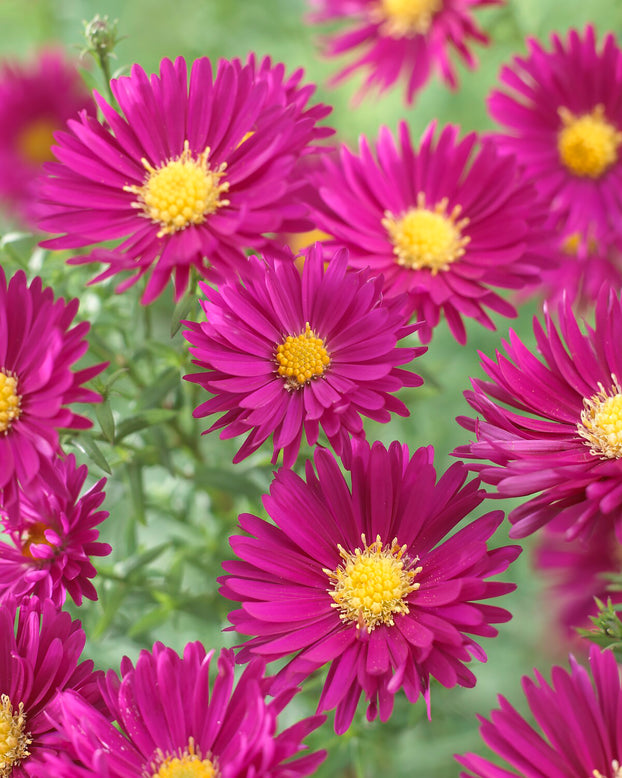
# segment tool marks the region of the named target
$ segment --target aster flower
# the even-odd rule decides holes
[[[466,399],[481,419],[459,418],[460,424],[476,435],[477,440],[456,449],[456,456],[482,461],[471,466],[485,482],[496,485],[499,497],[532,497],[509,514],[513,537],[523,537],[545,525],[558,532],[564,531],[568,540],[607,525],[606,516],[614,520],[618,539],[622,540],[622,416],[622,352],[619,335],[622,325],[622,304],[614,292],[603,290],[597,302],[594,327],[582,332],[569,303],[559,307],[559,330],[549,312],[545,311],[545,327],[535,320],[534,331],[540,360],[510,331],[510,341],[503,343],[506,354],[496,352],[496,361],[483,355],[482,366],[490,380],[472,379],[473,390],[465,392]]]
[[[332,80],[336,84],[360,69],[368,74],[361,91],[362,95],[376,87],[382,92],[392,86],[400,78],[406,81],[406,102],[411,104],[415,96],[425,85],[434,71],[438,72],[444,83],[454,90],[457,86],[456,72],[449,56],[450,51],[455,51],[469,68],[475,68],[478,62],[468,47],[473,40],[486,45],[489,39],[473,20],[472,10],[485,6],[502,4],[503,0],[311,0],[312,6],[318,10],[311,17],[314,22],[331,22],[344,19],[351,23],[350,27],[324,39],[324,52],[330,57],[350,52],[357,57]]]
[[[24,488],[59,450],[58,428],[84,429],[93,425],[88,419],[66,407],[75,402],[101,402],[100,394],[85,388],[83,384],[99,374],[107,365],[101,364],[76,371],[71,371],[72,365],[86,352],[88,345],[85,337],[90,324],[83,322],[71,327],[79,306],[77,298],[67,303],[61,299],[55,300],[52,288],[44,287],[37,276],[28,287],[25,274],[19,270],[8,283],[0,266],[0,463],[0,490],[13,488],[18,480]]]
[[[40,52],[32,62],[24,63],[7,60],[0,65],[0,196],[8,207],[30,226],[36,225],[37,215],[36,183],[42,173],[42,166],[45,161],[54,159],[51,150],[54,133],[64,127],[67,120],[77,115],[82,109],[88,115],[95,115],[94,103],[75,67],[61,51],[49,50]]]
[[[455,757],[471,772],[460,774],[465,778],[476,776],[480,778],[539,778],[618,778],[622,772],[622,729],[620,725],[620,712],[622,708],[622,695],[619,670],[613,653],[592,645],[589,658],[591,673],[570,656],[570,672],[559,666],[552,667],[550,685],[536,669],[535,681],[526,675],[523,679],[523,691],[536,724],[529,724],[503,696],[499,697],[500,708],[493,711],[489,721],[481,717],[481,735],[486,744],[513,769],[502,767],[474,754]]]
[[[58,610],[52,601],[33,597],[20,600],[8,596],[0,604],[0,745],[0,775],[4,778],[42,778],[50,774],[42,767],[46,753],[53,753],[58,749],[63,749],[64,736],[56,730],[47,714],[51,713],[61,692],[72,689],[77,698],[100,705],[97,687],[98,673],[93,672],[93,663],[89,661],[78,662],[85,643],[85,636],[79,621],[73,621],[67,613]]]
[[[503,609],[479,602],[514,590],[513,584],[485,580],[505,570],[520,552],[516,545],[489,550],[486,543],[503,519],[503,512],[488,513],[446,538],[484,498],[476,479],[465,485],[467,469],[457,462],[436,482],[432,447],[418,449],[411,458],[406,447],[394,442],[387,451],[380,443],[355,445],[350,487],[330,451],[316,448],[314,464],[307,462],[306,481],[286,468],[279,469],[263,504],[274,524],[247,513],[239,517],[240,525],[250,536],[233,536],[230,545],[239,559],[223,563],[228,575],[221,579],[223,595],[243,605],[229,616],[236,631],[253,637],[241,646],[237,660],[246,661],[256,654],[272,660],[296,654],[277,677],[280,681],[297,683],[326,663],[331,664],[319,703],[320,711],[336,708],[335,729],[340,734],[348,729],[362,692],[368,701],[367,718],[387,720],[400,687],[413,704],[422,694],[429,706],[430,676],[447,687],[475,685],[475,676],[464,664],[474,656],[484,662],[487,656],[471,635],[489,637],[498,634],[492,623],[508,621],[510,614]]]
[[[98,510],[105,497],[103,490],[106,479],[102,479],[81,496],[88,470],[85,464],[77,468],[74,455],[57,459],[52,463],[53,483],[40,480],[30,484],[28,490],[20,491],[18,501],[7,509],[4,515],[0,504],[0,517],[4,526],[6,540],[0,537],[0,597],[9,592],[18,595],[35,594],[42,598],[50,598],[59,606],[63,605],[67,592],[79,606],[84,596],[92,600],[97,599],[97,593],[90,580],[95,577],[96,571],[89,558],[93,556],[106,556],[112,549],[107,543],[97,542],[99,532],[95,527],[108,516],[107,512]]]
[[[48,759],[48,764],[59,768],[57,774],[72,778],[94,775],[109,778],[169,778],[187,776],[198,778],[246,778],[252,776],[271,778],[295,778],[311,774],[326,756],[324,751],[295,757],[303,747],[301,740],[323,722],[324,717],[315,716],[302,720],[277,735],[277,717],[297,690],[289,689],[268,702],[265,698],[268,679],[263,677],[264,663],[258,658],[246,668],[234,689],[234,660],[232,651],[223,650],[218,659],[218,673],[210,689],[209,668],[213,651],[208,654],[199,642],[187,644],[182,657],[160,643],[155,644],[152,652],[142,651],[134,667],[127,657],[122,661],[120,678],[110,670],[102,686],[102,692],[115,725],[74,693],[61,695],[59,727],[69,735],[83,768],[74,768],[61,757]]]
[[[539,282],[541,268],[551,263],[547,256],[551,235],[541,227],[547,215],[535,200],[533,188],[520,177],[514,160],[500,156],[489,141],[477,148],[478,139],[474,132],[458,140],[458,127],[446,126],[436,136],[436,126],[433,122],[424,133],[418,152],[413,149],[407,123],[400,123],[397,144],[387,127],[381,129],[374,154],[366,138],[362,137],[358,156],[344,146],[338,157],[327,157],[315,181],[324,204],[313,213],[318,227],[333,236],[336,244],[345,245],[350,250],[350,264],[355,267],[370,267],[374,274],[384,274],[384,292],[389,297],[407,292],[409,310],[426,323],[419,335],[426,343],[442,312],[455,338],[461,343],[467,341],[463,318],[473,318],[487,328],[495,328],[485,308],[507,316],[516,316],[515,309],[494,291],[495,287],[521,289]]]
[[[619,154],[622,141],[622,102],[619,97],[622,80],[622,52],[612,34],[607,34],[599,48],[593,26],[588,25],[582,33],[572,29],[565,41],[555,34],[551,38],[551,50],[547,51],[538,40],[528,38],[528,57],[515,57],[511,66],[504,66],[499,77],[504,88],[492,91],[489,100],[489,109],[493,118],[508,129],[508,133],[494,136],[500,148],[517,155],[528,178],[534,181],[540,196],[550,204],[552,218],[566,234],[579,233],[586,242],[590,234],[599,241],[611,230],[621,236],[622,208],[617,194],[622,184],[622,161]]]
[[[194,416],[201,418],[217,412],[225,412],[207,431],[222,429],[221,438],[248,434],[233,461],[243,460],[273,434],[274,462],[282,449],[286,467],[295,462],[304,432],[309,445],[317,443],[320,426],[337,453],[347,455],[350,436],[364,437],[361,415],[386,423],[392,414],[409,415],[406,406],[390,394],[405,386],[418,386],[423,382],[418,375],[398,367],[424,352],[424,348],[397,348],[398,340],[418,328],[404,326],[403,301],[383,302],[381,292],[382,279],[370,279],[368,273],[347,270],[347,251],[336,252],[325,270],[322,246],[318,244],[308,251],[301,273],[291,257],[251,257],[245,279],[220,285],[218,289],[202,286],[207,299],[201,302],[207,321],[200,323],[188,322],[184,334],[191,345],[190,352],[203,372],[184,376],[187,380],[199,383],[214,396],[195,409]]]
[[[69,131],[58,135],[55,153],[60,162],[47,165],[50,175],[42,185],[43,230],[67,233],[42,244],[52,248],[72,249],[103,241],[123,239],[113,250],[97,249],[75,262],[105,262],[109,267],[94,280],[100,280],[127,270],[131,275],[116,288],[120,292],[151,271],[142,301],[147,304],[160,294],[174,274],[176,299],[180,298],[188,285],[192,267],[202,276],[208,275],[208,261],[221,276],[246,270],[244,248],[260,249],[269,242],[264,233],[310,229],[304,204],[294,195],[301,184],[291,176],[297,158],[315,148],[313,143],[331,131],[315,126],[330,110],[325,105],[305,108],[314,86],[300,86],[301,71],[286,79],[283,66],[251,58],[248,63],[221,61],[214,77],[209,59],[201,57],[192,64],[189,85],[185,60],[162,60],[160,75],[149,78],[139,66],[132,67],[131,75],[111,81],[111,88],[122,113],[117,113],[99,94],[94,96],[107,124],[84,115],[69,124]]]

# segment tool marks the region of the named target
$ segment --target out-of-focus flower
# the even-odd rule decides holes
[[[250,58],[248,63],[220,61],[215,76],[208,58],[197,59],[192,65],[189,84],[185,59],[162,60],[160,75],[149,76],[136,65],[129,76],[111,81],[111,88],[122,113],[117,113],[101,96],[95,95],[105,123],[86,116],[69,123],[69,132],[58,135],[55,153],[60,162],[48,164],[49,177],[42,183],[43,230],[66,233],[43,244],[52,248],[73,249],[102,241],[124,239],[113,250],[99,249],[72,262],[103,262],[109,266],[95,281],[127,271],[131,274],[117,288],[120,292],[151,272],[141,301],[151,303],[174,275],[176,300],[186,291],[192,268],[205,278],[211,265],[220,277],[246,271],[245,248],[261,249],[271,241],[265,234],[310,229],[306,207],[295,195],[303,183],[292,175],[297,159],[315,148],[315,142],[332,131],[316,125],[331,110],[322,104],[306,108],[314,86],[300,86],[302,70],[286,78],[283,66]]]
[[[454,337],[461,343],[467,341],[463,318],[473,318],[487,328],[495,327],[485,308],[509,317],[517,315],[514,307],[492,290],[496,287],[522,289],[539,283],[542,269],[551,265],[550,234],[542,226],[547,216],[543,206],[536,201],[534,189],[522,179],[513,158],[500,156],[491,142],[485,142],[478,148],[478,137],[472,132],[459,141],[457,127],[447,125],[437,135],[435,123],[428,127],[416,152],[413,148],[408,126],[400,123],[397,142],[386,127],[381,129],[374,154],[366,138],[361,137],[359,155],[342,146],[339,156],[324,156],[323,168],[315,178],[322,203],[313,210],[317,226],[334,237],[334,244],[344,245],[350,250],[350,264],[383,275],[386,296],[408,293],[408,306],[424,324],[419,335],[425,343],[443,313]]]
[[[446,538],[484,498],[476,479],[465,485],[467,468],[456,462],[437,482],[432,447],[419,449],[411,458],[406,447],[394,442],[387,451],[381,443],[355,445],[349,486],[330,451],[316,448],[314,465],[308,461],[305,481],[289,469],[279,469],[263,504],[274,524],[248,514],[240,515],[240,525],[250,536],[234,536],[230,541],[238,560],[224,562],[223,595],[243,605],[229,616],[236,630],[253,637],[241,646],[237,661],[246,661],[258,653],[270,661],[296,654],[276,678],[297,683],[326,663],[331,663],[319,704],[320,711],[336,708],[335,729],[341,734],[349,728],[362,692],[368,701],[367,718],[387,720],[392,711],[394,696],[401,687],[413,704],[422,694],[429,707],[429,683],[431,675],[446,687],[475,685],[475,675],[464,665],[473,657],[484,661],[487,656],[472,636],[495,636],[498,631],[491,625],[511,618],[507,610],[479,602],[513,591],[514,585],[486,580],[504,571],[520,550],[516,545],[489,550],[486,543],[504,518],[501,511],[488,513]]]
[[[222,429],[221,438],[247,435],[233,462],[241,461],[273,434],[274,462],[282,449],[286,467],[295,462],[304,432],[309,445],[316,444],[321,426],[338,455],[348,455],[350,436],[363,437],[362,415],[386,423],[393,412],[406,417],[410,411],[392,394],[404,386],[418,386],[423,382],[418,375],[398,367],[425,351],[425,347],[399,348],[396,343],[419,326],[406,326],[402,300],[382,301],[382,279],[370,279],[368,272],[347,269],[347,251],[336,252],[325,269],[323,247],[317,243],[307,254],[301,273],[290,254],[288,258],[250,257],[245,278],[220,285],[218,289],[202,286],[207,299],[201,302],[207,321],[200,323],[188,322],[185,332],[195,362],[204,372],[188,375],[186,379],[200,384],[214,396],[196,408],[194,415],[200,418],[217,412],[225,412],[207,431]]]
[[[337,83],[359,70],[368,73],[359,96],[375,88],[384,91],[401,79],[406,82],[406,102],[410,104],[436,70],[445,84],[454,90],[457,86],[456,74],[449,55],[453,49],[468,67],[475,68],[478,62],[468,47],[474,40],[485,45],[490,40],[476,24],[472,14],[473,10],[481,7],[502,4],[503,0],[311,0],[311,6],[318,10],[311,15],[311,20],[317,22],[331,22],[344,20],[351,24],[346,30],[324,38],[324,51],[329,57],[351,52],[356,58],[333,78],[333,83]]]
[[[29,226],[35,226],[39,215],[37,197],[37,183],[42,173],[42,163],[53,159],[51,148],[54,142],[53,133],[64,128],[68,119],[75,117],[83,110],[90,115],[95,115],[95,105],[75,67],[61,51],[43,50],[30,64],[6,60],[0,66],[0,196],[9,210],[13,211]]]
[[[493,90],[488,101],[492,117],[508,129],[508,134],[495,135],[495,141],[502,150],[516,155],[528,178],[534,182],[540,196],[550,205],[552,219],[567,236],[578,232],[585,243],[592,236],[599,241],[613,231],[619,238],[622,234],[622,204],[618,195],[622,184],[622,102],[619,98],[622,81],[622,53],[612,33],[605,36],[601,48],[597,46],[594,28],[589,24],[582,33],[571,29],[565,42],[557,35],[551,36],[551,51],[546,51],[538,40],[528,39],[528,57],[515,57],[511,66],[505,66],[499,75],[504,89]]]
[[[499,697],[500,708],[493,711],[489,721],[481,717],[481,737],[492,750],[506,762],[501,766],[475,754],[467,754],[455,758],[471,772],[460,774],[465,778],[541,778],[618,778],[622,772],[622,729],[620,722],[622,695],[619,670],[613,652],[592,646],[589,657],[591,674],[570,656],[570,672],[559,666],[552,667],[550,686],[538,671],[534,671],[535,681],[527,676],[523,677],[523,688],[535,725],[527,722],[503,696]]]
[[[509,514],[512,537],[523,537],[549,523],[554,532],[564,531],[568,540],[607,525],[607,516],[614,520],[618,539],[622,541],[622,348],[619,336],[622,326],[622,303],[613,291],[603,290],[596,304],[595,325],[582,332],[569,303],[559,307],[559,330],[549,312],[545,311],[545,328],[535,320],[534,331],[541,360],[525,346],[513,331],[503,345],[508,356],[496,351],[496,361],[483,355],[482,367],[491,380],[472,379],[473,390],[465,392],[466,400],[481,418],[459,417],[460,424],[476,435],[477,440],[456,449],[456,456],[482,461],[469,466],[486,482],[497,486],[497,497],[532,497]]]
[[[105,497],[103,490],[106,479],[102,479],[80,497],[88,471],[86,465],[77,468],[74,455],[64,458],[58,457],[52,464],[53,482],[38,480],[19,492],[18,500],[3,513],[1,504],[0,511],[7,541],[0,537],[0,597],[9,592],[17,596],[34,594],[42,598],[51,598],[59,607],[64,603],[67,592],[79,606],[83,597],[93,600],[97,599],[97,592],[89,579],[95,578],[96,571],[90,560],[90,556],[106,556],[112,549],[107,543],[96,542],[100,532],[95,528],[108,516],[107,512],[98,510]]]

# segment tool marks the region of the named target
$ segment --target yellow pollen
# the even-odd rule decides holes
[[[57,123],[45,118],[40,118],[33,121],[22,129],[16,140],[17,149],[25,161],[34,165],[39,166],[48,161],[54,160],[54,156],[51,150],[54,141],[53,134],[60,129]]]
[[[13,422],[19,418],[21,413],[21,397],[17,392],[17,378],[9,373],[0,369],[0,434],[6,434],[9,430]]]
[[[442,0],[380,0],[379,4],[372,16],[373,20],[381,22],[381,32],[386,35],[394,37],[412,37],[419,34],[426,34],[432,25],[433,17],[442,9]]]
[[[431,209],[425,207],[425,193],[420,192],[417,197],[417,206],[398,217],[387,211],[381,223],[386,230],[393,245],[393,250],[398,264],[414,270],[429,269],[433,275],[448,269],[450,264],[464,255],[466,246],[470,241],[470,236],[462,236],[462,230],[470,223],[468,218],[458,219],[462,210],[461,205],[456,205],[451,212],[447,214],[448,199],[444,198]]]
[[[278,365],[278,374],[286,378],[286,387],[297,389],[323,374],[330,363],[330,358],[321,338],[317,337],[307,321],[304,333],[297,336],[287,336],[283,342],[277,347],[276,356],[276,361]]]
[[[188,141],[185,141],[182,154],[157,168],[152,167],[146,159],[141,160],[148,173],[145,182],[142,186],[125,186],[124,190],[137,195],[137,200],[132,203],[133,207],[141,209],[144,216],[161,226],[157,236],[161,237],[184,229],[190,225],[198,225],[203,223],[208,215],[213,213],[219,208],[230,204],[230,200],[220,199],[221,194],[229,190],[229,182],[220,183],[227,164],[223,163],[213,170],[208,164],[209,147],[195,158],[190,150]]]
[[[622,766],[617,759],[613,759],[611,766],[611,776],[604,776],[599,770],[595,769],[593,770],[591,775],[587,778],[622,778]]]
[[[214,762],[208,758],[203,758],[196,748],[193,738],[190,738],[189,745],[183,752],[167,757],[160,752],[157,756],[158,770],[151,772],[151,778],[219,778],[219,772]]]
[[[394,614],[406,614],[410,611],[406,599],[410,593],[419,589],[420,583],[414,583],[415,577],[422,571],[422,567],[413,567],[419,558],[412,560],[405,554],[407,545],[400,546],[396,538],[385,548],[379,535],[368,547],[365,535],[361,535],[363,549],[357,548],[354,553],[347,552],[338,544],[339,554],[344,561],[333,571],[324,568],[324,572],[329,578],[333,587],[327,591],[334,601],[331,606],[340,610],[340,617],[343,621],[355,623],[359,630],[363,625],[370,633],[378,624],[394,625]]]
[[[21,551],[22,555],[31,559],[34,559],[33,555],[30,549],[33,544],[44,544],[49,546],[53,546],[46,538],[44,534],[46,530],[51,529],[49,525],[43,522],[37,521],[30,525],[23,534],[21,541]]]
[[[14,767],[18,765],[29,756],[28,747],[32,741],[30,734],[24,731],[26,721],[21,701],[15,713],[9,697],[4,693],[0,697],[0,778],[10,778]]]
[[[579,177],[598,179],[618,160],[618,147],[622,141],[622,133],[604,117],[604,107],[600,103],[589,113],[577,117],[564,107],[559,107],[558,112],[563,126],[558,135],[558,149],[561,161],[570,172]]]
[[[581,413],[581,420],[577,427],[578,434],[590,445],[590,453],[595,456],[611,459],[622,457],[622,390],[615,375],[612,375],[612,388],[608,391],[598,382],[599,392],[589,398],[584,398],[584,407]]]

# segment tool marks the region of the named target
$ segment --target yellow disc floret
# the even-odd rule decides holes
[[[598,769],[594,769],[591,774],[588,778],[622,778],[622,766],[618,760],[614,758],[611,765],[611,771],[610,775],[603,775]]]
[[[151,767],[151,778],[219,778],[219,772],[214,761],[208,758],[204,758],[195,746],[194,739],[190,738],[188,747],[181,752],[170,756],[159,753],[156,760],[157,768]]]
[[[395,216],[387,211],[381,223],[386,230],[393,245],[393,250],[398,264],[414,270],[429,269],[433,275],[448,269],[450,264],[465,254],[465,246],[470,242],[470,237],[462,235],[462,230],[470,223],[468,218],[458,219],[462,210],[460,205],[456,205],[451,212],[447,213],[448,199],[444,198],[431,209],[425,206],[425,194],[420,192],[417,198],[417,208],[411,208],[400,216]]]
[[[602,384],[598,384],[599,392],[588,398],[584,398],[584,407],[581,413],[581,420],[577,427],[578,434],[590,445],[590,453],[598,457],[611,459],[622,457],[622,390],[615,375],[612,375],[612,386],[609,391],[605,390]]]
[[[331,581],[332,587],[328,592],[334,601],[332,607],[339,609],[341,620],[356,624],[358,629],[364,626],[369,633],[380,624],[394,625],[394,614],[405,614],[410,611],[406,599],[410,593],[419,589],[420,584],[413,581],[423,567],[413,567],[417,560],[411,560],[406,554],[407,546],[399,545],[396,538],[384,547],[380,535],[368,546],[364,534],[361,537],[363,548],[357,548],[353,553],[346,551],[338,544],[338,549],[343,561],[334,571],[324,570]]]
[[[599,104],[589,113],[577,117],[564,107],[559,108],[558,112],[563,126],[558,135],[558,149],[561,161],[570,172],[578,177],[598,179],[618,160],[618,148],[622,140],[622,133],[604,117],[604,106]]]
[[[0,699],[0,778],[9,778],[13,772],[13,768],[18,765],[29,756],[28,747],[32,741],[30,734],[25,731],[26,719],[23,711],[24,705],[20,702],[15,712],[7,694],[1,694]]]
[[[183,153],[178,157],[170,160],[155,169],[145,158],[141,160],[148,173],[145,182],[142,186],[125,186],[124,190],[137,195],[137,200],[131,205],[142,210],[144,215],[160,226],[158,238],[184,229],[190,225],[198,225],[203,223],[208,215],[214,213],[218,208],[229,205],[229,200],[221,199],[221,194],[229,190],[229,182],[220,183],[227,165],[223,163],[213,170],[208,163],[209,147],[195,158],[190,150],[188,141],[185,141]]]
[[[379,5],[375,10],[374,17],[381,21],[381,33],[394,37],[412,37],[418,34],[425,34],[430,29],[434,15],[442,9],[442,0],[380,0]]]
[[[277,372],[286,379],[286,383],[289,388],[300,388],[311,380],[320,376],[324,373],[330,362],[330,358],[321,337],[317,337],[307,321],[304,333],[294,336],[287,336],[283,342],[277,347],[276,360],[278,367]]]
[[[21,411],[21,397],[17,392],[17,378],[9,373],[0,369],[0,434],[6,434],[10,428],[13,422],[19,418]]]
[[[29,123],[21,130],[16,139],[16,143],[17,149],[25,161],[39,167],[43,162],[54,160],[54,156],[50,148],[54,142],[53,133],[60,129],[57,123],[45,118],[39,118]]]

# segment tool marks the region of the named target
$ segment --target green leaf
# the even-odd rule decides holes
[[[104,402],[95,406],[95,414],[105,438],[111,443],[114,443],[115,435],[115,424],[113,415],[108,401],[104,399]]]
[[[76,438],[71,441],[73,445],[91,459],[93,463],[105,472],[110,475],[112,474],[112,469],[106,458],[93,438],[87,435],[83,435],[78,438]]]
[[[119,442],[129,435],[148,427],[164,423],[176,416],[177,410],[154,408],[141,411],[130,417],[125,419],[117,425],[115,442]]]
[[[170,334],[172,339],[176,335],[180,328],[182,322],[188,315],[192,308],[197,303],[197,298],[193,288],[189,286],[189,288],[175,306],[172,316]]]

